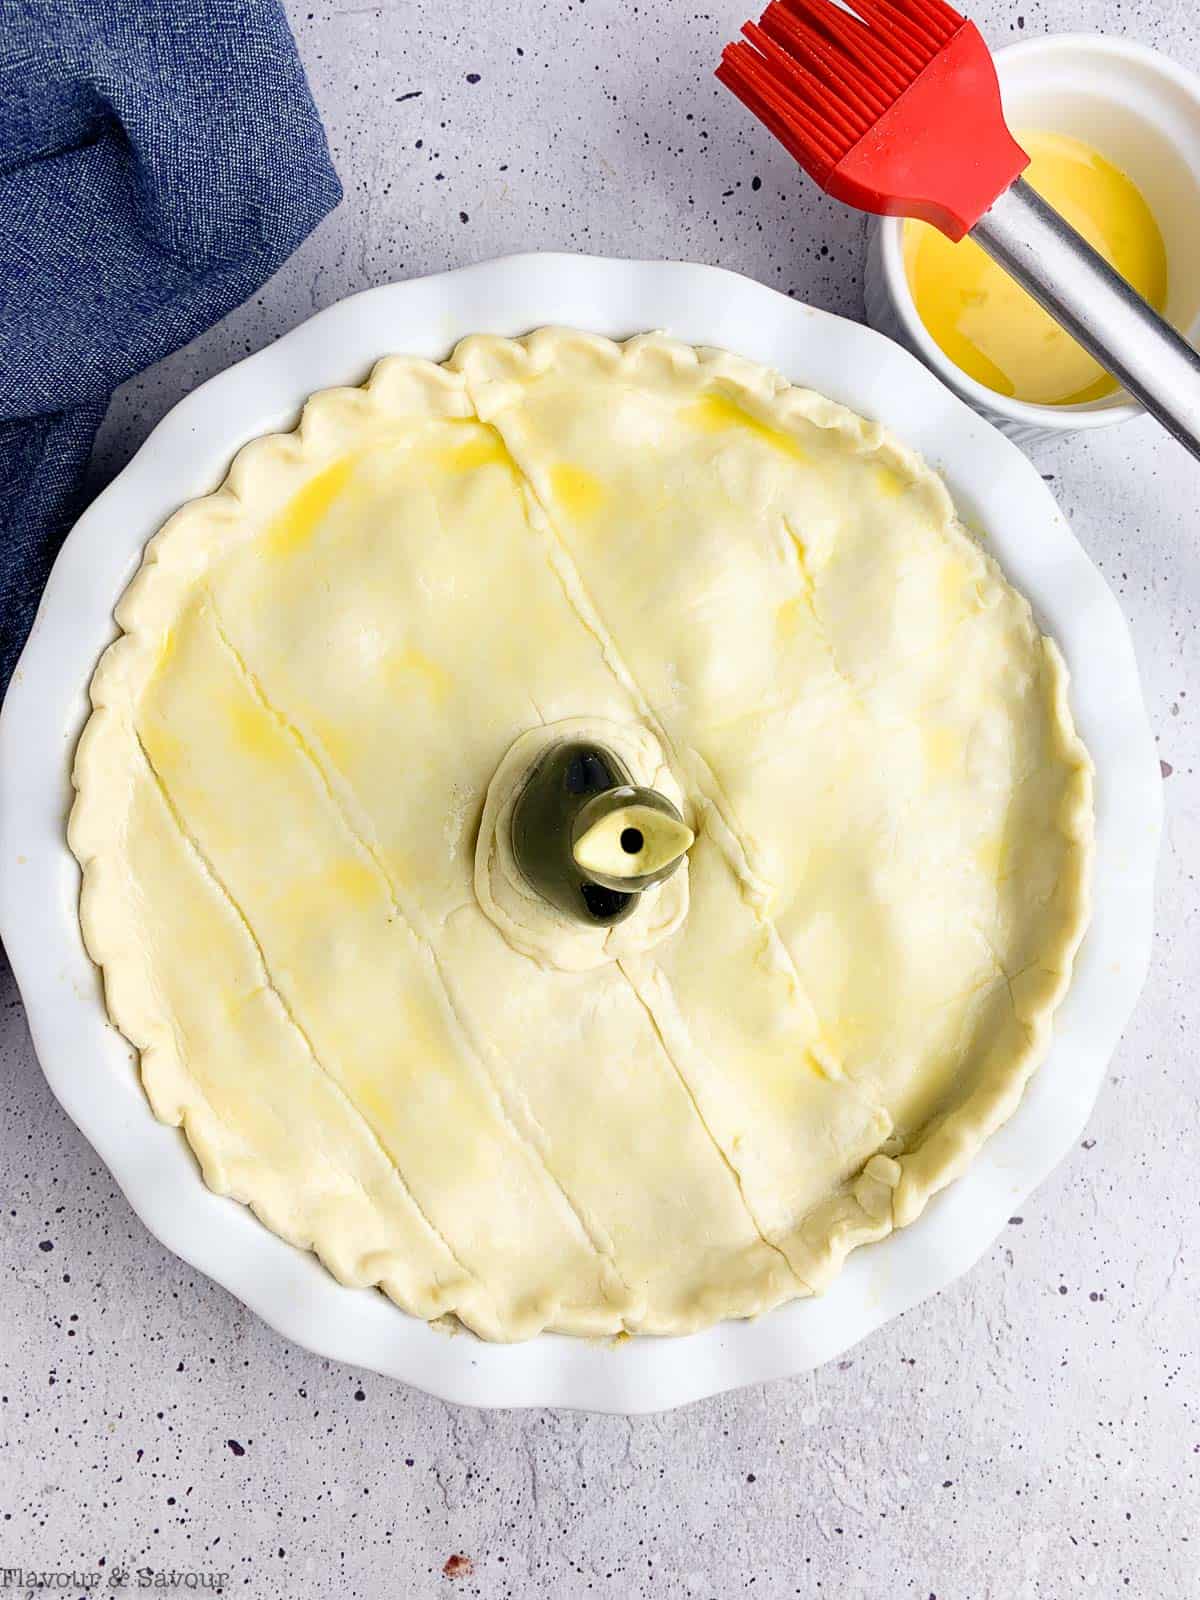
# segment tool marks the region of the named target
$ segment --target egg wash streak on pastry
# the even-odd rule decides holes
[[[236,1196],[349,1284],[378,1284],[415,1315],[455,1314],[486,1338],[522,1338],[540,1330],[681,1332],[824,1287],[850,1249],[912,1219],[1012,1109],[1045,1044],[1086,918],[1091,828],[1090,765],[1071,725],[1063,663],[988,557],[961,531],[941,481],[879,428],[743,360],[649,336],[625,344],[546,329],[524,340],[466,339],[446,367],[387,357],[364,388],[314,396],[296,433],[258,440],[240,453],[222,490],[181,510],[156,537],[116,614],[123,632],[99,665],[77,763],[71,842],[85,869],[80,919],[115,1021],[141,1051],[142,1078],[156,1115],[183,1126],[212,1188]],[[689,861],[622,925],[579,933],[523,885],[504,842],[504,817],[534,751],[567,731],[614,748],[638,784],[662,790],[698,836]]]

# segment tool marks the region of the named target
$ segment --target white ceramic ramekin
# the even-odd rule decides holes
[[[1200,329],[1200,78],[1144,46],[1098,35],[1065,35],[1021,41],[995,54],[1007,121],[1018,137],[1024,128],[1068,134],[1085,141],[1129,175],[1144,195],[1161,228],[1168,257],[1168,319],[1195,338]],[[964,374],[939,348],[921,320],[912,297],[903,260],[903,219],[885,218],[872,229],[866,273],[866,310],[871,325],[902,342],[968,403],[1020,443],[1106,426],[1140,415],[1142,409],[1123,392],[1078,406],[1033,405],[1001,396]]]

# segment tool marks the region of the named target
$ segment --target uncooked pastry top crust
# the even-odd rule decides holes
[[[314,395],[295,431],[248,444],[216,494],[184,506],[155,537],[116,611],[121,633],[99,664],[77,757],[70,842],[84,869],[80,919],[114,1021],[140,1051],[142,1079],[156,1115],[184,1128],[207,1179],[352,1285],[377,1284],[415,1316],[454,1314],[484,1337],[686,1331],[823,1288],[851,1249],[910,1221],[1011,1112],[1045,1048],[1086,920],[1092,828],[1091,766],[1071,724],[1064,663],[990,557],[961,527],[941,480],[883,429],[740,358],[650,335],[624,343],[548,328],[521,340],[467,338],[446,365],[386,357],[365,386]],[[489,787],[513,746],[554,737],[559,726],[620,728],[698,835],[687,865],[634,923],[601,941],[531,924],[498,857],[475,850]],[[486,824],[505,803],[503,773]]]

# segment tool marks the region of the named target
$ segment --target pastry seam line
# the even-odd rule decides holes
[[[722,1146],[703,1114],[689,1080],[671,1050],[653,1008],[641,992],[623,957],[617,964],[631,991],[648,1018],[662,1050],[684,1090],[698,1123],[735,1183],[744,1210],[760,1241],[778,1256],[797,1283],[811,1295],[814,1290],[798,1273],[783,1248],[770,1239],[764,1231],[746,1194],[743,1177]],[[661,968],[651,962],[657,976],[670,985]]]
[[[558,581],[567,604],[587,632],[595,639],[606,665],[637,706],[681,768],[680,747],[625,662],[613,634],[605,622],[559,532],[553,516],[529,476],[513,454],[499,421],[491,422],[515,470],[540,514],[549,536],[541,539],[547,560]],[[740,822],[716,774],[698,750],[690,752],[704,768],[711,794],[697,781],[703,800],[715,810],[737,850],[733,860],[723,838],[719,849],[744,890],[750,888],[749,905],[755,917],[786,961],[795,985],[816,1024],[816,1033],[821,1034],[820,1021],[790,950],[763,904],[770,892],[770,886],[753,868]],[[568,577],[573,579],[592,616],[585,615],[572,594]],[[808,1058],[823,1075],[836,1081],[836,1076],[818,1065],[811,1051]],[[536,520],[531,517],[535,532],[539,532]]]
[[[440,1243],[463,1275],[491,1302],[490,1293],[474,1273],[461,1261],[450,1242],[432,1222],[404,1179],[402,1172],[362,1110],[321,1060],[307,1032],[274,980],[260,941],[243,909],[187,826],[162,776],[154,764],[136,726],[133,735],[148,770],[175,826],[204,873],[234,913],[255,951],[266,988],[274,997],[284,1017],[302,1041],[311,1059],[365,1129],[369,1138],[384,1158],[399,1187],[432,1237]]]
[[[808,559],[807,549],[802,538],[795,530],[789,517],[783,513],[781,522],[795,556],[802,586],[799,596],[809,612],[818,637],[827,654],[833,672],[846,689],[860,712],[866,713],[860,688],[842,668],[818,605],[816,580]]]
[[[351,820],[324,767],[303,731],[268,698],[262,683],[228,633],[210,591],[205,592],[217,636],[235,664],[249,692],[280,727],[316,773],[329,804],[345,831],[368,859],[386,891],[394,913],[427,952],[444,997],[470,1055],[474,1057],[505,1123],[522,1147],[530,1151],[560,1197],[590,1248],[617,1276],[631,1301],[637,1296],[616,1267],[614,1246],[597,1224],[590,1221],[551,1168],[542,1145],[550,1142],[526,1101],[521,1111],[530,1128],[524,1130],[517,1122],[489,1062],[494,1052],[482,1048],[475,1027],[463,1016],[433,942],[418,930],[415,918],[401,900],[376,844],[359,832]]]

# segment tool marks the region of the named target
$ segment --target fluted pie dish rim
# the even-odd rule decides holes
[[[879,337],[716,269],[527,256],[373,291],[335,307],[187,398],[76,528],[55,573],[4,715],[5,847],[26,858],[6,874],[5,932],[48,1078],[154,1231],[294,1338],[455,1398],[483,1404],[558,1403],[627,1410],[652,1409],[825,1359],[974,1260],[1012,1208],[1075,1138],[1145,967],[1159,791],[1128,638],[1111,595],[1074,542],[1031,466],[915,363]],[[655,326],[688,343],[734,349],[889,425],[945,473],[963,515],[982,532],[1015,586],[1032,600],[1041,625],[1062,644],[1073,673],[1077,721],[1096,762],[1099,817],[1094,919],[1049,1057],[1009,1124],[911,1229],[857,1255],[823,1298],[672,1341],[642,1340],[616,1348],[542,1335],[527,1347],[493,1349],[413,1323],[367,1292],[342,1289],[246,1216],[201,1190],[178,1137],[151,1124],[118,1039],[105,1030],[98,995],[73,928],[73,871],[60,843],[51,851],[43,802],[40,848],[18,849],[32,816],[13,802],[14,744],[31,729],[31,688],[60,695],[57,737],[34,768],[61,811],[63,764],[78,727],[90,665],[111,631],[107,615],[147,537],[182,500],[215,487],[239,444],[294,422],[295,409],[314,389],[361,381],[375,356],[390,350],[442,358],[459,336],[480,330],[516,334],[549,322],[620,337]],[[30,867],[57,877],[56,915],[16,919],[7,884],[31,879]],[[71,969],[71,1004],[47,989],[45,954],[54,941]],[[179,1190],[187,1182],[210,1208],[203,1221]],[[83,1076],[71,1060],[95,1062],[99,1045],[104,1072]],[[47,647],[58,616],[57,650]]]

